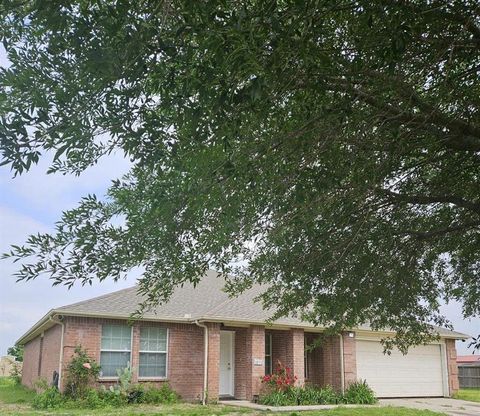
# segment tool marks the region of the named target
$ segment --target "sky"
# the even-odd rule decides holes
[[[22,244],[31,233],[52,231],[55,223],[60,217],[62,212],[75,206],[82,196],[93,193],[102,197],[112,180],[120,177],[129,170],[130,164],[121,154],[113,154],[100,160],[98,164],[90,168],[79,176],[57,174],[46,175],[49,164],[49,158],[41,158],[40,162],[27,173],[15,178],[7,165],[0,167],[0,253],[6,252],[11,244]],[[46,276],[29,282],[16,282],[13,275],[17,267],[8,260],[0,260],[0,355],[6,354],[6,350],[23,334],[51,309],[135,285],[136,276],[131,276],[116,283],[112,281],[95,282],[93,286],[83,287],[77,284],[70,290],[63,286],[52,287],[51,282]],[[475,336],[480,334],[480,318],[469,320],[463,320],[460,304],[455,303],[443,306],[443,311],[453,324],[456,330]],[[467,343],[456,342],[459,354],[468,354]],[[0,66],[8,65],[4,52],[0,47]]]

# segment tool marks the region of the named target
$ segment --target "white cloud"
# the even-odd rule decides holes
[[[47,165],[44,161],[25,175],[12,180],[9,170],[4,167],[0,169],[0,253],[6,252],[11,244],[23,244],[28,235],[40,232],[52,231],[55,221],[60,217],[62,211],[76,205],[80,197],[88,193],[104,193],[111,179],[127,173],[130,163],[116,154],[104,159],[79,177],[44,174]],[[0,260],[0,355],[50,309],[76,302],[134,285],[139,272],[132,273],[128,280],[116,283],[112,281],[98,282],[91,286],[75,286],[70,290],[63,286],[52,287],[51,282],[45,275],[29,282],[15,282],[14,274],[19,265],[7,260]]]
[[[112,180],[120,177],[129,171],[131,165],[129,161],[123,157],[121,153],[117,152],[100,160],[97,164],[89,168],[79,176],[56,174],[45,175],[50,165],[50,157],[42,158],[38,165],[33,166],[28,173],[12,179],[12,173],[7,169],[0,170],[0,188],[4,189],[8,194],[3,196],[3,198],[9,197],[13,203],[17,202],[18,208],[23,210],[32,208],[38,213],[47,217],[51,222],[59,217],[51,215],[72,208],[78,203],[80,197],[88,193],[95,193],[102,197]]]

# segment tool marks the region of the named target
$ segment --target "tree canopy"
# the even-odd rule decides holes
[[[139,291],[149,296],[145,307],[165,299],[176,285],[198,280],[209,266],[231,275],[228,288],[234,295],[255,282],[270,284],[261,301],[277,308],[277,315],[299,312],[304,318],[337,331],[369,322],[374,329],[389,327],[397,331],[396,344],[403,347],[430,339],[429,323],[448,324],[439,311],[441,301],[460,300],[465,318],[480,315],[479,253],[480,232],[480,9],[477,1],[242,1],[74,0],[70,1],[8,1],[1,4],[0,35],[12,65],[0,71],[0,132],[2,162],[21,175],[49,151],[55,155],[49,171],[78,174],[114,150],[121,150],[134,164],[129,175],[114,180],[105,197],[86,196],[76,208],[64,213],[53,233],[32,235],[22,247],[13,247],[8,256],[21,261],[17,277],[25,281],[47,273],[55,284],[89,283],[94,279],[121,279],[136,265],[144,268]]]
[[[23,362],[23,358],[24,352],[23,346],[16,345],[12,347],[9,347],[7,350],[7,354],[11,356],[15,357],[16,361]]]

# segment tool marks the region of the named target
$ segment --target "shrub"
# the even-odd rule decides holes
[[[368,385],[365,380],[358,380],[360,381],[353,382],[349,384],[343,396],[343,403],[350,404],[373,404],[377,402],[377,400],[372,389]]]
[[[171,404],[179,402],[179,395],[172,389],[168,383],[163,383],[160,388],[156,388],[153,386],[148,386],[148,388],[144,390],[143,399],[142,403],[153,404]]]
[[[298,404],[297,398],[293,390],[269,390],[264,392],[260,394],[259,401],[260,404],[271,406],[293,406]]]
[[[339,394],[330,386],[320,388],[315,386],[307,385],[303,387],[291,387],[287,389],[263,389],[258,400],[262,404],[272,406],[310,405],[319,405],[343,403],[348,404],[373,404],[377,401],[372,390],[365,381],[359,381],[350,384],[345,392],[343,396]]]
[[[74,399],[80,399],[85,398],[87,393],[90,389],[91,384],[97,379],[100,371],[100,366],[87,353],[80,345],[75,348],[75,354],[67,367],[66,389],[65,390],[66,395]]]
[[[101,408],[106,406],[106,403],[104,399],[103,399],[98,391],[94,389],[89,389],[86,394],[83,403],[83,407],[89,408],[92,409]]]
[[[331,386],[326,386],[322,388],[314,387],[316,386],[307,385],[302,388],[296,388],[295,392],[297,399],[298,405],[313,405],[334,404],[338,403],[342,399]]]
[[[32,404],[33,408],[38,409],[44,410],[49,409],[55,409],[60,407],[65,404],[65,399],[55,387],[51,387],[46,389],[42,392],[37,394],[34,398]]]
[[[127,399],[128,403],[144,403],[144,397],[145,391],[144,386],[139,384],[136,384],[131,386],[128,392]]]
[[[50,387],[46,378],[42,377],[40,377],[33,383],[34,387],[34,389],[38,392],[42,392],[46,390]]]
[[[100,391],[99,396],[103,401],[104,407],[109,406],[116,407],[125,406],[128,402],[126,394],[122,394],[119,390],[104,389],[103,391]]]
[[[170,386],[168,383],[163,383],[159,389],[153,385],[142,385],[138,384],[131,386],[128,392],[127,397],[127,402],[130,403],[161,404],[171,404],[179,402],[180,397]]]
[[[335,404],[341,401],[341,397],[329,386],[322,388],[308,385],[304,387],[293,387],[287,390],[263,390],[259,398],[259,402],[264,405],[277,406],[306,405],[331,404]]]
[[[16,361],[12,363],[12,367],[10,371],[10,377],[13,381],[15,385],[19,385],[21,384],[22,374],[22,365],[18,362]]]
[[[130,363],[127,363],[127,367],[123,369],[118,369],[117,371],[118,381],[116,387],[120,392],[122,394],[127,395],[128,392],[131,384],[131,382],[133,375],[133,371],[130,367]]]
[[[129,397],[130,393],[131,385],[131,380],[133,375],[133,371],[129,367],[128,363],[128,367],[123,369],[118,369],[117,372],[118,380],[116,384],[111,386],[107,389],[103,386],[102,396],[106,402],[110,405],[114,406],[118,406],[130,403]]]

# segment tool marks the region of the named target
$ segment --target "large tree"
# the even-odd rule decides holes
[[[429,339],[429,323],[446,324],[438,308],[442,301],[460,300],[465,318],[480,314],[479,256],[480,252],[480,11],[477,0],[447,1],[243,1],[108,0],[30,1],[2,2],[0,33],[11,64],[0,72],[0,132],[3,162],[20,175],[48,151],[55,153],[50,171],[77,174],[110,152],[120,148],[134,165],[128,175],[113,181],[106,197],[85,196],[76,209],[65,212],[53,234],[32,235],[23,247],[14,247],[8,255],[21,262],[17,277],[25,281],[47,273],[56,285],[123,277],[136,265],[144,268],[139,290],[148,296],[146,307],[164,299],[174,287],[186,281],[198,281],[208,266],[232,275],[228,288],[234,295],[254,282],[270,284],[262,299],[266,306],[275,306],[278,315],[298,312],[308,320],[336,331],[369,322],[374,328],[388,327],[398,331],[396,341],[401,347]]]

